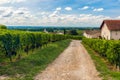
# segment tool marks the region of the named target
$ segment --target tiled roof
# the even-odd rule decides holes
[[[100,33],[100,30],[86,30],[85,33],[88,34],[93,35],[97,33]]]
[[[100,36],[101,32],[100,30],[87,30],[84,32],[88,35],[90,35],[95,38],[96,38]]]
[[[104,23],[106,24],[109,30],[120,30],[120,20],[104,20],[100,27],[100,29],[103,27]]]

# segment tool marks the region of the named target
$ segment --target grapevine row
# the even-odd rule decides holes
[[[42,33],[38,32],[30,32],[18,31],[12,30],[14,31],[8,30],[2,30],[1,28],[0,33],[0,56],[4,56],[5,54],[5,56],[10,58],[11,62],[12,60],[12,56],[14,56],[15,54],[15,56],[19,54],[20,57],[20,54],[21,56],[20,51],[23,51],[27,53],[28,54],[30,50],[34,50],[36,48],[42,47],[44,45],[48,44],[48,43],[57,41],[71,38],[79,39],[80,37],[71,36],[67,35],[51,34]]]
[[[118,40],[109,40],[95,39],[83,38],[83,43],[84,43],[93,49],[101,55],[101,56],[106,58],[110,63],[115,65],[117,69],[118,66],[120,69],[120,41]]]

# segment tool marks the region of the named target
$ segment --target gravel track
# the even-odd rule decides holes
[[[91,58],[84,47],[83,46],[80,42],[81,41],[75,40],[73,40],[70,44],[67,49],[65,49],[63,53],[60,54],[58,58],[57,57],[55,61],[52,62],[54,63],[49,64],[47,68],[36,76],[35,76],[34,80],[103,80],[98,76],[99,74],[96,69],[94,64]]]

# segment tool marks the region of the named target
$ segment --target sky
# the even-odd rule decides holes
[[[0,0],[0,24],[11,25],[19,26],[23,25],[30,26],[58,26],[83,27],[99,27],[103,20],[110,19],[120,19],[120,0]]]

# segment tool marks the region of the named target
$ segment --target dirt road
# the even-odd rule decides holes
[[[89,55],[85,49],[80,42],[81,41],[73,40],[69,46],[56,60],[45,69],[42,73],[38,74],[35,78],[35,80],[101,80],[101,78],[97,75],[99,74],[96,69],[94,65],[92,60],[91,59]]]

